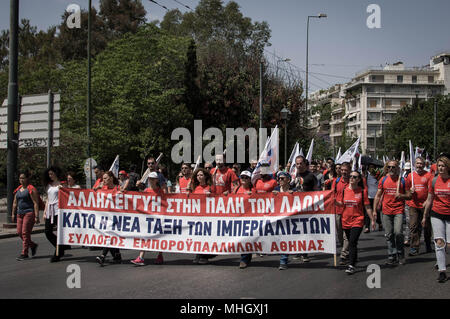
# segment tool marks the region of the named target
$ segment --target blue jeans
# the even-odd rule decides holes
[[[289,256],[288,254],[283,254],[282,256],[281,254],[280,260],[280,264],[288,265],[286,264],[288,264],[288,260]]]
[[[404,258],[404,246],[403,223],[403,212],[402,214],[392,215],[387,215],[383,214],[383,224],[385,228],[385,237],[387,241],[388,248],[388,252],[389,256],[394,256],[398,255]]]
[[[240,261],[245,263],[248,264],[251,262],[252,258],[252,254],[241,254],[241,259]]]

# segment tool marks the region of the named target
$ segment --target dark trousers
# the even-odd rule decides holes
[[[117,259],[120,258],[120,250],[117,248],[103,248],[102,253],[103,256],[106,257],[109,251],[111,253],[112,257]]]
[[[57,224],[58,217],[54,215],[53,222],[54,223],[51,223],[51,219],[45,219],[45,233],[46,237],[51,244],[56,248],[57,244],[57,237],[54,233],[53,230],[54,228]],[[63,256],[64,255],[64,251],[70,249],[70,246],[66,245],[60,245],[59,248],[59,256]],[[55,254],[56,256],[56,252],[55,250]]]
[[[421,222],[423,218],[424,210],[419,208],[409,207],[409,219],[410,241],[410,247],[418,250],[420,245],[420,239],[422,231],[422,226]],[[432,233],[430,217],[427,218],[425,226],[423,229],[424,233],[424,240],[427,247],[431,245],[431,241]]]
[[[354,227],[350,229],[344,229],[345,232],[349,242],[349,253],[350,265],[355,266],[357,259],[357,246],[360,235],[362,231],[362,227]]]
[[[245,263],[248,264],[251,262],[252,258],[252,254],[241,254],[241,259],[240,261]]]

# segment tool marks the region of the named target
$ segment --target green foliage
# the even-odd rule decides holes
[[[434,151],[433,141],[434,119],[434,101],[431,99],[416,105],[409,105],[401,109],[390,122],[387,128],[386,135],[386,146],[389,158],[393,157],[400,158],[400,154],[402,150],[408,153],[409,149],[409,140],[411,140],[413,147],[418,146],[424,149],[431,157]],[[450,97],[439,96],[437,99],[438,103],[437,118],[437,156],[441,152],[450,152]]]

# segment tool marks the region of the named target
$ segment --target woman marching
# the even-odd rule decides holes
[[[70,246],[63,245],[57,246],[57,236],[52,232],[57,223],[59,213],[58,200],[58,196],[59,190],[62,186],[60,181],[62,176],[62,170],[58,167],[51,167],[46,169],[43,176],[44,184],[46,186],[47,198],[44,211],[45,227],[45,233],[46,237],[55,248],[55,252],[49,262],[58,262],[64,254],[65,250],[70,249]]]
[[[244,170],[240,175],[240,184],[234,191],[235,194],[240,194],[251,195],[253,186],[251,180],[251,175],[252,175],[250,171]],[[244,269],[247,268],[250,263],[252,259],[252,254],[241,254],[241,257],[239,267],[240,269]]]
[[[34,224],[39,222],[39,195],[35,187],[29,183],[30,175],[28,172],[24,172],[19,175],[19,181],[21,185],[14,191],[14,200],[12,208],[12,220],[14,220],[14,215],[17,211],[17,232],[23,243],[23,247],[21,255],[15,259],[19,261],[27,259],[29,249],[31,249],[32,256],[35,256],[38,246],[38,245],[31,240],[31,234]]]
[[[428,197],[424,205],[425,207],[422,223],[423,228],[426,224],[427,216],[431,216],[431,222],[434,236],[435,246],[435,251],[439,275],[437,279],[438,283],[443,283],[447,280],[446,269],[446,243],[448,248],[450,248],[450,164],[450,160],[448,156],[441,155],[437,161],[437,168],[438,176],[435,176],[429,183],[428,189],[429,191]]]
[[[159,185],[159,181],[158,174],[155,172],[151,172],[148,177],[149,181],[149,187],[144,190],[143,192],[144,192],[151,195],[162,196],[164,193],[160,186]],[[145,251],[140,251],[139,256],[135,259],[130,261],[135,265],[140,266],[144,266],[145,264],[144,258],[145,254]],[[156,259],[155,264],[163,264],[164,261],[163,258],[162,252],[159,252]]]
[[[275,187],[276,188],[272,191],[275,195],[279,193],[288,193],[292,194],[296,189],[297,188],[291,186],[290,184],[291,180],[291,175],[287,172],[280,171],[277,175],[277,178],[279,186]],[[287,254],[282,254],[280,260],[279,270],[287,270],[288,268],[289,255]]]
[[[364,225],[364,205],[371,221],[371,225],[373,230],[375,229],[375,218],[372,211],[368,197],[367,188],[364,188],[364,185],[361,173],[357,171],[352,171],[350,174],[349,185],[344,190],[340,198],[335,199],[338,206],[343,206],[342,221],[342,227],[349,241],[349,255],[350,259],[345,273],[352,274],[355,272],[355,267],[357,259],[357,244]]]
[[[119,181],[118,180],[111,171],[109,171],[103,174],[103,184],[102,188],[97,191],[104,192],[109,192],[120,191]],[[97,262],[103,267],[108,252],[110,252],[113,257],[113,263],[120,263],[122,260],[120,250],[117,248],[112,248],[104,247],[101,256],[96,257]]]
[[[194,171],[191,181],[189,184],[188,189],[192,194],[204,194],[209,195],[215,193],[215,189],[213,185],[212,177],[208,170],[203,168],[199,168]],[[194,259],[192,263],[203,265],[209,263],[209,259],[214,257],[217,255],[197,254]]]

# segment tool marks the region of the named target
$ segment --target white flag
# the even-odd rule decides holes
[[[109,170],[113,173],[116,178],[118,178],[119,168],[119,155],[117,155]]]
[[[405,166],[405,154],[403,150],[401,153],[401,157],[399,165],[400,167],[400,169],[403,173]]]
[[[279,166],[279,142],[278,127],[276,126],[270,137],[267,141],[265,147],[260,156],[257,164],[253,172],[252,171],[252,176],[251,180],[253,185],[260,176],[260,172],[261,170],[260,166],[264,163],[268,163],[270,167],[271,173],[277,173]]]
[[[312,156],[314,144],[314,139],[312,139],[311,142],[306,158],[308,160],[309,164],[310,164],[312,160]]]
[[[339,164],[341,164],[345,162],[349,162],[350,163],[354,157],[355,157],[358,152],[360,138],[358,137],[357,141],[342,155],[336,163]]]
[[[296,156],[298,155],[299,149],[299,144],[297,141],[292,151],[288,161],[289,162],[291,163],[291,168],[293,163],[294,164]]]
[[[410,154],[411,170],[411,178],[413,188],[414,186],[414,176],[413,172],[415,171],[415,156],[412,144],[410,140],[409,141],[409,150]]]
[[[292,178],[295,178],[297,172],[295,162],[295,158],[296,160],[297,156],[301,155],[303,156],[302,150],[299,150],[299,143],[297,142],[292,153],[291,154],[289,161],[291,162],[291,166],[289,172]]]
[[[201,156],[199,155],[197,160],[193,171],[195,172],[195,170],[199,167],[200,163]]]
[[[341,147],[339,147],[339,149],[335,159],[335,163],[337,163],[337,162],[341,156]]]
[[[362,155],[359,155],[358,166],[358,170],[362,175]]]

